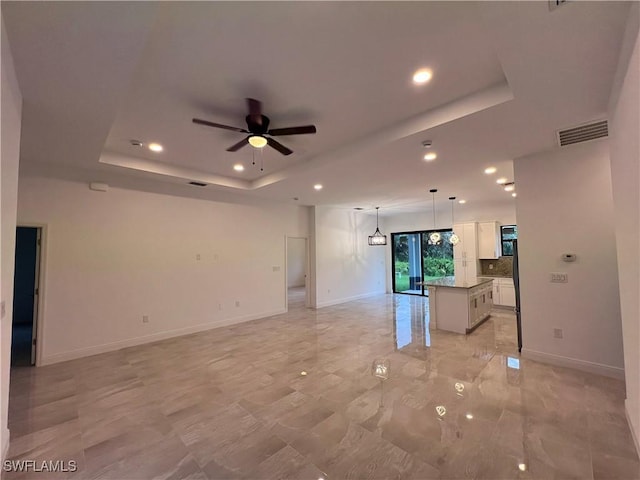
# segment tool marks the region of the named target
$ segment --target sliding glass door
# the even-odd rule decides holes
[[[393,246],[394,288],[395,292],[415,294],[422,294],[422,272],[421,241],[420,233],[409,233],[405,234],[392,234]]]
[[[429,232],[422,235],[424,280],[426,281],[454,275],[453,250],[453,246],[450,242],[450,238],[453,232],[450,229],[445,231],[439,231],[442,240],[436,244],[429,243]]]
[[[427,291],[423,284],[424,281],[446,276],[453,275],[453,248],[449,241],[451,230],[438,230],[441,236],[441,242],[433,246],[429,241],[429,235],[433,231],[426,231],[399,233],[392,233],[393,292],[420,295],[426,295]]]

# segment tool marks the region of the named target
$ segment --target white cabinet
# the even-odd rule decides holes
[[[491,283],[483,283],[471,288],[437,287],[429,286],[429,304],[431,325],[439,329],[464,334],[469,333],[484,320],[489,317],[492,305]]]
[[[478,259],[496,259],[500,257],[501,250],[500,239],[500,230],[498,222],[480,222],[477,227],[478,247]]]
[[[513,280],[512,278],[494,278],[492,291],[493,299],[493,304],[499,306],[515,307],[515,290]]]
[[[515,307],[516,304],[514,284],[512,279],[501,279],[500,288],[500,305],[512,307]]]
[[[466,280],[470,281],[475,280],[478,272],[477,241],[477,225],[474,221],[473,223],[453,224],[453,231],[460,239],[459,243],[453,247],[454,255],[454,273],[455,277],[461,280]]]

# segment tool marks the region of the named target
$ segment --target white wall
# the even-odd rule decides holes
[[[253,206],[220,203],[113,188],[106,193],[90,191],[86,184],[36,178],[20,178],[18,222],[47,224],[46,271],[43,287],[43,363],[49,363],[269,315],[285,312],[285,236],[306,236],[308,232],[308,208],[280,204]],[[144,315],[149,315],[149,323],[141,322]]]
[[[0,420],[1,456],[4,461],[9,445],[8,410],[11,334],[13,303],[14,259],[15,244],[19,154],[22,108],[22,99],[15,73],[3,20],[2,19],[1,46],[1,158],[0,164],[1,192],[0,198],[1,224],[0,246],[1,250],[0,265],[1,274],[0,281],[1,299],[5,306],[5,314],[0,320],[0,373],[1,377],[0,402]]]
[[[375,216],[356,211],[326,207],[314,207],[313,217],[314,221],[315,267],[315,295],[311,296],[312,307],[323,307],[385,292],[385,253],[390,247],[390,243],[386,246],[368,246],[368,236],[374,233],[376,226]]]
[[[626,410],[639,453],[640,423],[640,303],[639,297],[640,287],[640,236],[639,232],[640,178],[640,76],[640,37],[638,33],[638,21],[640,5],[636,3],[633,7],[627,32],[630,61],[623,48],[619,69],[621,81],[620,88],[611,93],[614,100],[610,113],[610,150],[615,219],[622,322],[624,345],[624,357],[626,388]]]
[[[288,288],[305,286],[306,262],[306,238],[293,238],[291,237],[287,239],[287,276]]]
[[[515,160],[515,178],[519,192],[516,205],[518,224],[523,344],[523,356],[623,378],[622,332],[621,324],[608,140],[602,139],[525,157]],[[550,283],[551,272],[568,273],[568,284]],[[560,259],[563,253],[577,254],[577,261],[568,264]],[[556,327],[563,330],[563,339],[553,338]]]

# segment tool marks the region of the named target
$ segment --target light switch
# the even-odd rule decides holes
[[[566,273],[551,273],[551,282],[554,283],[568,283],[568,274]]]

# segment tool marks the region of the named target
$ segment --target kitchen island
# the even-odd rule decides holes
[[[459,280],[452,276],[423,282],[429,292],[430,323],[434,327],[439,329],[462,334],[466,334],[471,332],[490,316],[490,311],[493,304],[492,279],[482,278],[477,278],[470,280]]]

